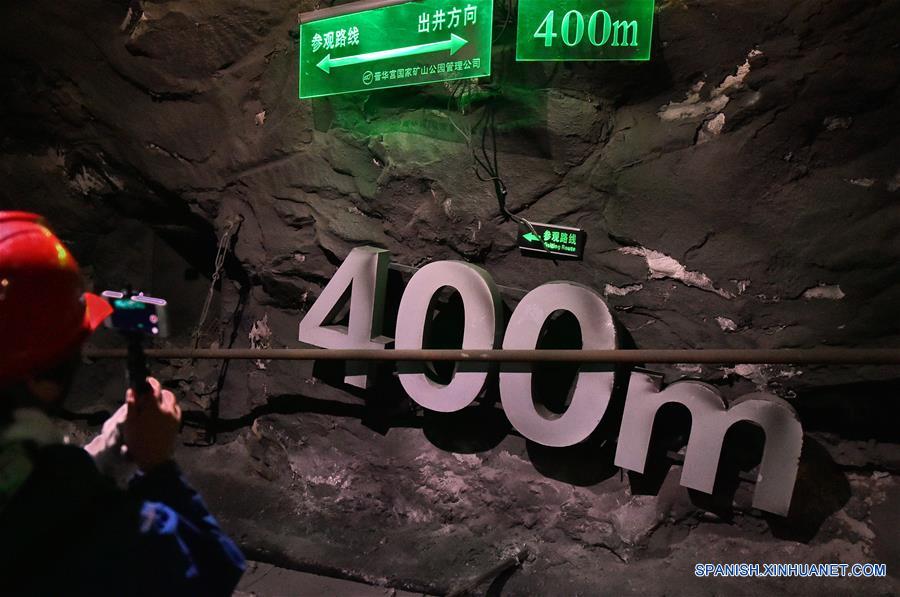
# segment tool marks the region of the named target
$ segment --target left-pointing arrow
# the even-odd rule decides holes
[[[524,233],[523,238],[531,242],[535,242],[540,240],[540,237],[531,232],[529,232],[525,234]]]
[[[326,55],[316,66],[329,75],[332,68],[376,61],[392,58],[403,57],[447,50],[453,55],[468,42],[463,38],[451,33],[450,38],[447,40],[399,48],[366,53],[350,56],[335,58],[331,58],[330,54]]]

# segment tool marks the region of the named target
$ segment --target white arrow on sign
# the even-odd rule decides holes
[[[392,58],[410,56],[427,53],[449,50],[450,55],[454,55],[468,42],[463,38],[451,33],[450,38],[447,40],[394,49],[384,50],[337,58],[331,58],[330,54],[326,55],[316,66],[329,75],[332,68],[370,62]]]

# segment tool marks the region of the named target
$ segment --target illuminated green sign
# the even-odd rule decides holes
[[[622,60],[649,60],[655,0],[519,0],[516,57],[520,61]]]
[[[317,19],[301,22],[299,40],[299,98],[310,98],[330,95],[485,76],[490,75],[493,0],[425,0],[404,3]]]
[[[530,226],[524,223],[519,224],[518,246],[522,255],[533,257],[550,257],[555,258],[582,259],[586,240],[586,234],[584,230],[568,227],[536,223],[532,222]]]

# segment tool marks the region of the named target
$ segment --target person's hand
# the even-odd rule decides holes
[[[172,392],[161,388],[159,381],[149,376],[147,380],[153,392],[137,396],[131,388],[126,392],[127,414],[124,425],[125,443],[129,457],[141,470],[146,472],[172,459],[181,419],[181,411]]]

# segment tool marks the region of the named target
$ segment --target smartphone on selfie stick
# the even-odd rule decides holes
[[[167,300],[146,295],[142,292],[135,292],[127,289],[120,291],[107,290],[101,294],[113,308],[113,312],[106,320],[106,326],[119,332],[126,338],[128,350],[127,365],[127,380],[128,388],[132,389],[137,397],[151,393],[152,389],[146,380],[150,373],[144,350],[144,344],[148,338],[168,336],[168,325],[166,313]]]

